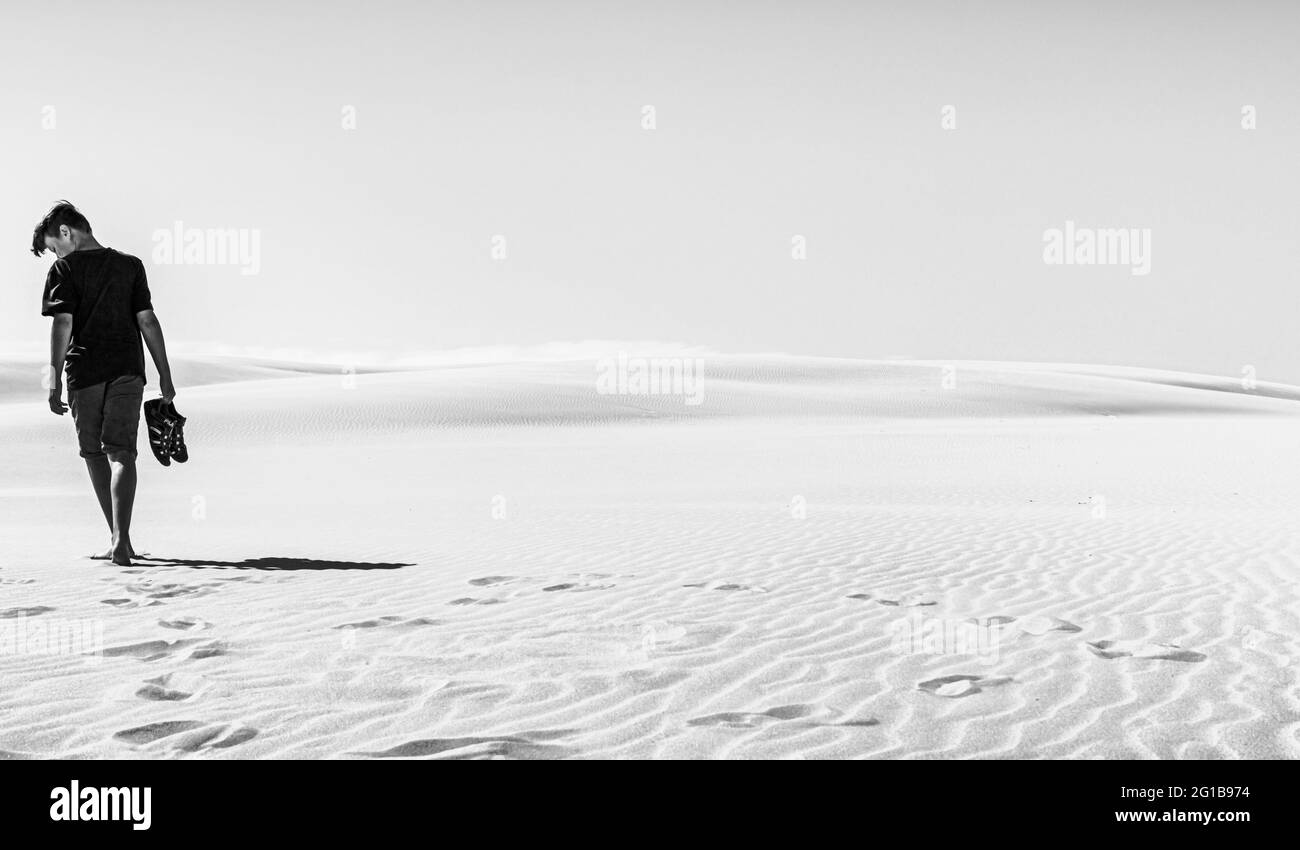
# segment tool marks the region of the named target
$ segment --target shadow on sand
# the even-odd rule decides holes
[[[411,563],[384,563],[326,560],[285,557],[267,557],[247,559],[240,561],[225,561],[213,559],[191,559],[144,555],[134,559],[137,566],[179,566],[203,569],[283,570],[287,571],[306,570],[393,570],[415,565]]]

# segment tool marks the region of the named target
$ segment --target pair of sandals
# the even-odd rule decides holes
[[[155,457],[164,466],[170,466],[173,459],[178,463],[185,463],[189,458],[188,451],[184,441],[183,427],[187,418],[180,415],[172,403],[159,398],[147,401],[142,405],[148,431],[149,443]]]

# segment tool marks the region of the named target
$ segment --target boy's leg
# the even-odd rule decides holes
[[[102,383],[90,387],[69,391],[69,403],[76,427],[80,453],[85,461],[95,494],[110,532],[110,545],[104,552],[91,555],[91,559],[110,560],[113,556],[112,536],[113,532],[112,467],[103,449],[103,436],[107,390],[111,384]]]
[[[108,526],[111,534],[113,525],[112,508],[112,501],[110,488],[111,476],[111,468],[106,456],[101,453],[97,456],[85,458],[86,464],[96,496]]]
[[[137,481],[135,462],[137,457],[136,446],[144,382],[140,375],[115,379],[109,383],[105,395],[102,442],[111,470],[110,488],[113,526],[112,561],[119,565],[130,565],[133,552],[130,539],[130,528]]]
[[[98,501],[111,534],[113,526],[111,488],[111,471],[109,462],[102,448],[102,436],[104,417],[104,406],[107,382],[88,387],[70,390],[68,394],[70,408],[74,420],[80,453],[85,462]],[[106,560],[111,558],[111,549],[101,557]]]
[[[112,560],[116,565],[131,565],[130,557],[134,554],[130,539],[130,527],[137,482],[135,458],[122,454],[110,462],[112,470],[111,483],[113,527],[112,552]]]
[[[89,557],[94,560],[111,560],[113,556],[113,548],[112,537],[114,525],[113,513],[112,478],[113,470],[108,458],[102,453],[95,457],[85,459],[95,492],[110,532],[110,547]],[[136,557],[133,548],[129,550],[130,557]]]

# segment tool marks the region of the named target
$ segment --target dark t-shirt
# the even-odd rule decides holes
[[[119,377],[133,375],[145,376],[144,354],[136,313],[153,307],[143,264],[138,258],[107,248],[76,251],[54,262],[47,277],[41,312],[45,317],[67,312],[73,316],[71,336],[66,358],[67,386],[69,390],[84,388]]]

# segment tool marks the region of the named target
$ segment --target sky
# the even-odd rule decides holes
[[[0,350],[42,349],[49,331],[38,305],[50,259],[29,254],[30,231],[55,199],[68,198],[85,211],[102,243],[145,259],[158,315],[177,350],[292,350],[330,357],[593,340],[657,340],[736,353],[1076,362],[1176,369],[1300,384],[1296,326],[1300,219],[1300,4],[1277,2],[574,2],[161,3],[126,2],[6,5],[0,30],[0,234]],[[1150,273],[1135,276],[1131,264],[1054,265],[1044,262],[1044,233],[1073,227],[1149,231]],[[158,261],[175,224],[201,232],[232,229],[257,246],[255,269],[200,251],[181,264]],[[1243,107],[1253,107],[1254,129],[1243,128]]]

